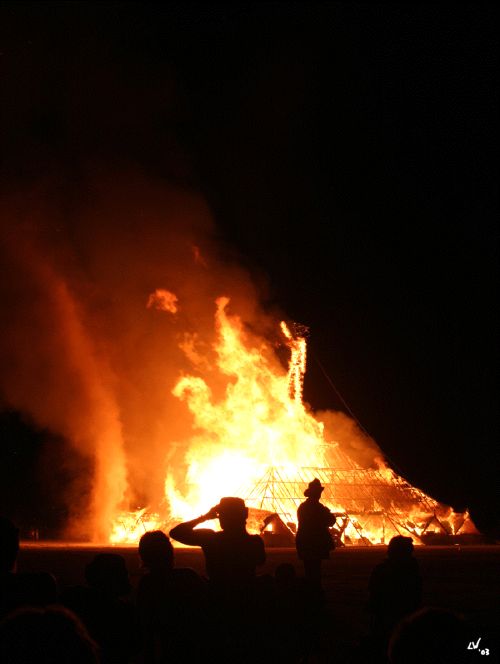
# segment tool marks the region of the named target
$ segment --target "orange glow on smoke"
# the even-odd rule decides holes
[[[147,306],[149,308],[155,308],[155,309],[172,313],[176,313],[178,310],[177,304],[178,300],[177,296],[169,291],[164,289],[156,289],[153,293],[149,295]]]
[[[10,278],[5,282],[0,387],[7,407],[25,416],[37,427],[57,437],[57,445],[67,445],[67,452],[59,467],[65,474],[57,493],[67,510],[66,539],[136,543],[142,533],[155,527],[167,530],[175,523],[207,511],[225,495],[240,495],[251,509],[247,527],[258,533],[265,518],[274,514],[275,529],[288,536],[287,523],[293,527],[305,487],[316,476],[325,487],[321,501],[338,514],[338,533],[346,543],[387,540],[396,531],[417,536],[430,532],[468,532],[472,525],[467,514],[454,514],[411,486],[384,464],[378,445],[343,412],[326,411],[313,413],[303,402],[303,380],[306,369],[306,331],[298,324],[272,321],[259,306],[258,295],[247,274],[216,241],[217,233],[204,199],[185,189],[144,182],[140,176],[127,172],[82,180],[83,207],[68,217],[66,192],[59,201],[50,181],[26,195],[15,193],[2,208],[2,262]],[[47,447],[47,461],[55,453]]]

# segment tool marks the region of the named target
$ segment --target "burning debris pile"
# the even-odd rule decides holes
[[[112,542],[136,541],[138,536],[149,528],[191,518],[217,503],[221,495],[242,496],[255,515],[274,515],[293,532],[296,525],[296,513],[308,482],[316,476],[326,488],[321,500],[337,515],[336,536],[346,544],[386,543],[395,534],[410,534],[419,543],[437,532],[447,536],[476,531],[468,514],[456,514],[411,485],[392,471],[379,456],[374,457],[372,467],[364,467],[346,453],[335,439],[328,436],[324,426],[302,403],[302,387],[306,364],[306,340],[297,325],[294,334],[285,322],[281,323],[282,342],[289,350],[288,373],[282,368],[270,344],[248,333],[238,317],[228,313],[229,299],[221,296],[216,303],[216,338],[212,363],[196,347],[198,340],[193,339],[182,347],[193,363],[194,373],[181,376],[171,391],[191,412],[195,434],[188,440],[184,478],[174,467],[168,470],[165,485],[164,519],[141,510],[128,514],[123,513],[117,518],[110,538]],[[213,373],[225,376],[225,385],[217,398],[209,385]],[[177,302],[177,297],[162,289],[151,296],[149,302]],[[175,313],[171,308],[160,306],[161,310]]]

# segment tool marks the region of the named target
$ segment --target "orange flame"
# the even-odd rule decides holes
[[[216,323],[217,339],[215,345],[218,371],[228,379],[224,397],[216,400],[207,382],[199,376],[184,375],[174,387],[173,394],[186,403],[193,416],[195,429],[199,432],[190,441],[186,460],[188,465],[184,490],[179,489],[171,472],[167,477],[166,492],[173,518],[187,518],[212,506],[224,495],[245,495],[269,466],[294,466],[319,465],[321,460],[320,445],[323,441],[323,426],[306,412],[301,399],[306,347],[304,338],[294,339],[284,322],[280,325],[292,355],[288,375],[277,361],[269,346],[260,340],[251,340],[245,332],[240,319],[227,313],[229,298],[222,297],[217,300]]]
[[[286,499],[277,492],[270,502],[265,494],[254,492],[257,485],[273,488],[275,468],[285,484],[295,477],[306,483],[314,477],[314,472],[331,466],[328,457],[337,447],[336,443],[326,440],[324,426],[305,407],[302,401],[303,379],[306,367],[306,339],[300,334],[294,334],[284,321],[280,323],[284,341],[290,353],[288,372],[283,368],[269,343],[248,333],[239,316],[228,314],[229,298],[221,297],[216,300],[215,328],[216,337],[212,350],[215,360],[208,362],[206,349],[195,334],[185,334],[178,344],[199,374],[181,375],[171,392],[186,406],[192,415],[193,436],[186,442],[185,470],[170,467],[164,480],[168,518],[162,521],[158,515],[147,514],[145,509],[118,515],[110,538],[112,542],[134,542],[147,529],[159,528],[163,523],[189,519],[204,513],[226,495],[245,497],[250,508],[262,509],[264,501],[289,521],[295,521],[302,489]],[[379,504],[374,492],[369,498],[370,509],[362,507],[347,514],[345,507],[331,494],[330,504],[323,500],[338,516],[337,529],[347,543],[370,543],[386,541],[395,534],[412,534],[417,541],[420,534],[432,530],[433,513],[440,505],[421,491],[410,486],[387,466],[382,458],[376,458],[377,470],[367,469],[367,482],[385,488],[405,492],[406,506],[392,505],[390,497],[380,498],[385,505]],[[345,456],[340,458],[346,467],[332,470],[347,474],[364,472],[358,464]],[[359,475],[349,489],[350,501],[353,493],[359,489]],[[166,291],[154,291],[169,294],[170,302],[177,302],[176,296]],[[263,483],[266,472],[272,479]],[[345,475],[342,481],[349,484],[349,476]],[[327,477],[323,481],[334,482]]]

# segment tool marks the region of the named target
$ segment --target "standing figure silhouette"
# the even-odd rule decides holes
[[[387,558],[373,569],[369,584],[369,609],[372,614],[372,630],[375,634],[387,639],[395,626],[402,618],[414,612],[420,607],[422,599],[422,581],[417,560],[413,557],[414,545],[411,537],[395,536],[390,540],[387,551]]]
[[[174,551],[168,536],[161,531],[150,531],[143,535],[139,543],[139,555],[147,572],[140,580],[137,589],[136,602],[142,638],[143,664],[157,664],[169,661],[181,662],[201,660],[204,649],[205,622],[204,617],[205,606],[204,585],[200,577],[190,568],[174,568]],[[196,640],[192,638],[193,631],[199,636]]]
[[[336,519],[333,513],[325,506],[320,503],[320,498],[324,488],[317,478],[310,482],[304,493],[307,499],[298,507],[298,526],[296,538],[296,547],[299,558],[303,561],[306,579],[315,590],[321,591],[321,560],[329,558],[329,553],[334,547],[329,528],[335,524]]]
[[[266,588],[256,576],[256,567],[266,562],[264,544],[260,536],[249,534],[246,529],[248,510],[241,498],[225,497],[207,513],[191,521],[180,524],[170,531],[170,537],[184,544],[200,546],[204,552],[208,582],[210,633],[217,634],[217,639],[205,639],[206,654],[206,661],[249,663],[259,661],[263,662],[262,643],[266,641],[270,622],[267,618],[270,604]],[[222,531],[218,532],[211,529],[197,529],[197,525],[218,517]],[[256,634],[260,635],[259,639],[254,638]]]

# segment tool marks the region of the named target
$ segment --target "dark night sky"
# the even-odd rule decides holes
[[[426,3],[421,5],[358,3],[305,4],[297,3],[178,4],[122,3],[1,3],[2,59],[5,70],[2,118],[3,182],[30,182],[47,163],[77,179],[80,164],[87,156],[129,160],[152,174],[189,185],[203,192],[215,214],[221,238],[234,246],[256,278],[266,283],[268,305],[279,305],[291,318],[311,327],[306,398],[315,409],[343,407],[319,368],[319,360],[358,419],[406,478],[440,500],[461,509],[469,504],[479,525],[498,532],[498,466],[496,268],[498,262],[497,193],[496,16],[488,5]]]

